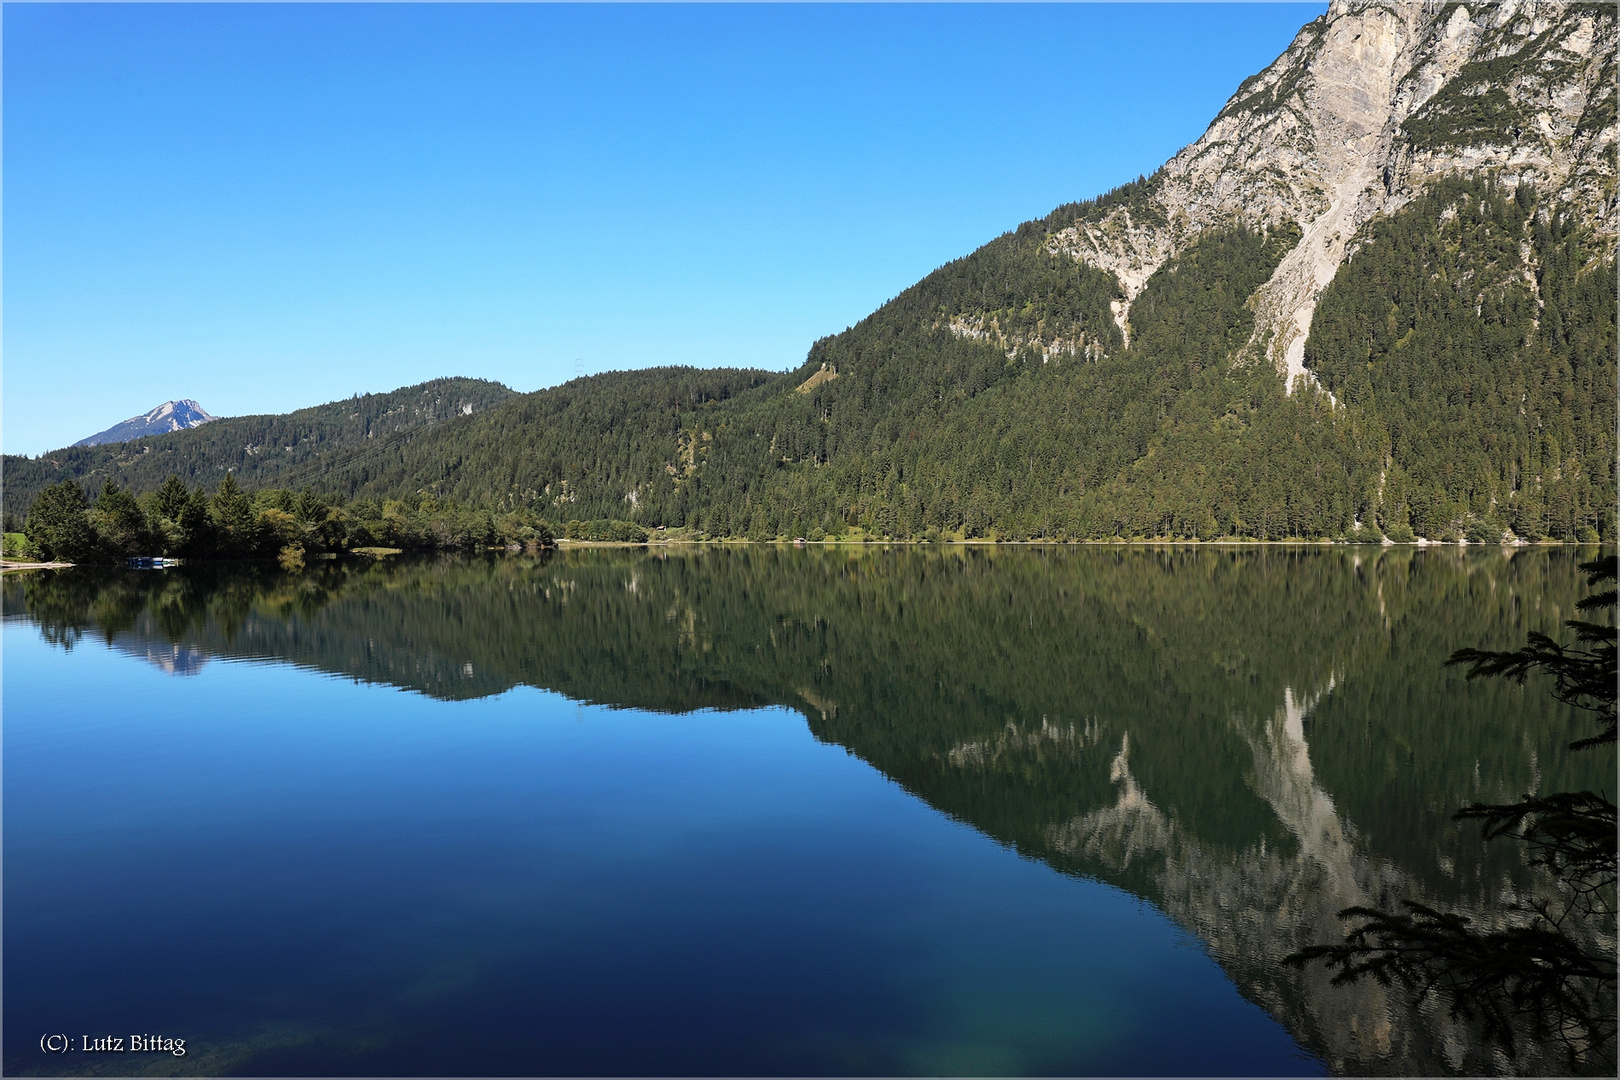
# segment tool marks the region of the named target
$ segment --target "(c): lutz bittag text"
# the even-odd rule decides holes
[[[127,1036],[99,1035],[82,1035],[76,1038],[61,1034],[46,1034],[39,1039],[42,1052],[53,1053],[77,1052],[110,1053],[134,1052],[139,1053],[168,1053],[178,1056],[185,1056],[185,1040],[149,1034],[134,1034]]]

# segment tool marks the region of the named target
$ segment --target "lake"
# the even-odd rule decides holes
[[[1539,888],[1516,847],[1449,820],[1462,804],[1577,787],[1613,788],[1614,753],[1565,750],[1593,727],[1538,685],[1466,680],[1443,662],[1459,646],[1516,647],[1534,630],[1557,635],[1585,590],[1575,549],[779,547],[570,549],[548,555],[317,562],[298,575],[259,565],[36,573],[4,580],[4,1070],[11,1074],[1243,1074],[1563,1072],[1558,1060],[1507,1062],[1434,1002],[1277,963],[1300,946],[1339,938],[1338,909],[1416,898],[1490,922]],[[185,1042],[182,1054],[128,1049],[134,1034]],[[124,1050],[82,1050],[83,1037],[125,1039]]]

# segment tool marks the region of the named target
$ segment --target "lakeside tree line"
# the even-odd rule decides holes
[[[528,509],[497,514],[441,502],[430,495],[405,500],[347,500],[278,488],[247,493],[229,473],[214,492],[188,487],[173,475],[157,490],[138,497],[108,481],[92,502],[75,480],[65,480],[48,488],[35,499],[24,526],[32,555],[75,563],[118,562],[137,554],[196,558],[280,558],[285,562],[301,562],[304,556],[366,547],[450,549],[474,549],[514,543],[548,545],[555,541],[551,528]]]

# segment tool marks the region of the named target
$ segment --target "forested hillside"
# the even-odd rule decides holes
[[[329,486],[342,495],[426,494],[494,507],[528,507],[551,519],[619,518],[755,539],[861,533],[892,537],[1111,538],[1593,539],[1615,533],[1615,10],[1601,5],[1398,6],[1350,1],[1306,26],[1279,61],[1243,84],[1202,138],[1155,173],[1092,201],[1064,205],[936,271],[847,331],[814,343],[798,371],[742,386],[736,373],[672,372],[581,381],[410,441],[376,477]]]
[[[1307,386],[1290,395],[1280,374],[1250,342],[1255,319],[1248,300],[1298,238],[1298,229],[1213,231],[1153,274],[1131,307],[1129,347],[1107,312],[1118,291],[1103,274],[1081,264],[1062,277],[1044,247],[1058,221],[1035,222],[938,271],[850,330],[814,344],[805,365],[789,375],[661,369],[581,380],[439,428],[388,450],[369,468],[318,480],[318,487],[353,498],[418,492],[494,508],[530,507],[551,520],[617,518],[754,538],[843,534],[1025,538],[1183,537],[1500,539],[1504,535],[1574,539],[1611,528],[1615,364],[1614,260],[1593,255],[1590,235],[1563,215],[1545,213],[1532,189],[1456,180],[1368,229],[1359,249],[1320,301],[1306,358],[1328,394]]]
[[[596,376],[509,400],[499,385],[453,379],[286,416],[227,420],[157,439],[6,461],[6,510],[63,477],[151,492],[171,473],[212,491],[229,468],[247,488],[309,488],[327,504],[363,503],[365,520],[465,510],[520,516],[525,529],[613,519],[725,537],[1123,539],[1612,540],[1615,535],[1616,323],[1615,8],[1592,4],[1398,5],[1338,0],[1270,67],[1244,83],[1202,137],[1156,172],[1091,201],[1067,204],[934,271],[849,329],[815,342],[794,372],[658,368]]]
[[[1395,215],[1372,225],[1321,301],[1306,347],[1306,363],[1363,423],[1367,445],[1388,447],[1380,471],[1379,519],[1388,530],[1410,528],[1425,537],[1451,538],[1463,527],[1476,539],[1495,539],[1506,526],[1519,535],[1573,537],[1587,527],[1611,529],[1615,507],[1616,279],[1614,256],[1562,208],[1543,206],[1529,184],[1509,190],[1489,181],[1447,180]]]
[[[403,439],[408,433],[456,416],[475,414],[514,394],[502,384],[477,379],[443,378],[385,393],[368,394],[292,412],[217,419],[201,427],[118,443],[63,448],[33,458],[17,455],[4,456],[4,513],[20,518],[41,490],[68,478],[79,482],[93,499],[107,481],[138,493],[155,491],[171,474],[212,491],[229,471],[248,487],[302,486],[309,478]]]

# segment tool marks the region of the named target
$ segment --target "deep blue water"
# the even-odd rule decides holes
[[[186,1039],[187,1055],[163,1066],[196,1073],[357,1074],[1296,1074],[1322,1071],[1277,1022],[1244,998],[1199,943],[1148,904],[1115,887],[1060,873],[939,812],[842,748],[815,740],[801,714],[780,707],[673,715],[585,705],[527,686],[478,700],[446,701],[277,663],[212,661],[182,678],[88,636],[70,650],[48,644],[28,621],[4,624],[5,1062],[8,1073],[91,1068],[38,1050],[41,1035],[153,1034]]]

